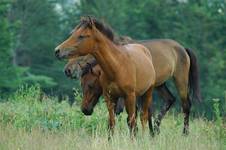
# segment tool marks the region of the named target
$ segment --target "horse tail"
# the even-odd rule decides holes
[[[185,48],[185,49],[188,54],[190,59],[190,63],[189,78],[189,94],[193,96],[191,97],[194,98],[200,102],[201,102],[201,98],[200,85],[199,72],[199,68],[196,56],[195,55],[193,51],[192,53],[192,50],[188,48]]]

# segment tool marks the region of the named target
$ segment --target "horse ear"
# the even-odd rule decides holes
[[[80,18],[80,22],[84,23],[88,26],[86,27],[89,27],[91,30],[93,26],[93,22],[91,16],[83,16]]]
[[[101,73],[100,71],[93,71],[93,68],[91,68],[91,73],[95,76],[99,78]]]

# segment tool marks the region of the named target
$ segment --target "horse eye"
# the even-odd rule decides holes
[[[92,89],[93,87],[94,86],[90,84],[88,85],[89,89]]]
[[[82,39],[86,37],[82,35],[80,35],[79,34],[78,39]]]

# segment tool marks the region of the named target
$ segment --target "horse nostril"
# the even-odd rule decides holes
[[[59,57],[60,51],[58,48],[56,51],[55,49],[55,56],[58,57]]]
[[[65,75],[69,77],[72,75],[71,70],[69,69],[65,69]]]

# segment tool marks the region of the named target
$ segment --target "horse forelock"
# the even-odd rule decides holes
[[[116,40],[115,35],[112,28],[108,25],[105,23],[100,21],[93,17],[88,16],[86,17],[82,17],[80,21],[80,25],[79,23],[78,28],[83,27],[81,26],[86,27],[91,27],[93,25],[104,35],[110,40],[116,44],[118,44],[115,40],[115,38]]]

